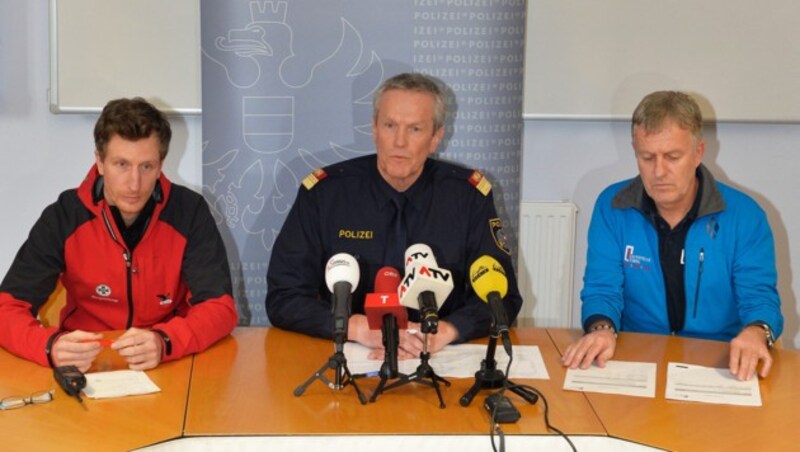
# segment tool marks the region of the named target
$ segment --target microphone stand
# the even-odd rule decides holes
[[[303,394],[308,386],[316,380],[320,380],[330,388],[334,390],[341,390],[349,385],[353,386],[362,405],[366,404],[367,400],[360,390],[356,382],[347,366],[347,361],[343,351],[344,343],[344,339],[336,335],[335,340],[335,351],[321,367],[306,381],[295,389],[294,395],[298,397]],[[324,373],[329,369],[334,369],[334,380],[332,381],[327,378]]]
[[[443,409],[446,407],[439,386],[440,381],[446,386],[450,386],[450,382],[436,374],[429,362],[430,354],[428,351],[428,333],[431,331],[436,332],[438,324],[434,321],[422,322],[423,342],[423,350],[420,354],[421,361],[415,372],[407,376],[401,376],[399,380],[385,387],[383,391],[398,387],[411,382],[415,382],[434,387],[439,400],[439,407]]]
[[[384,350],[384,361],[379,371],[380,379],[379,383],[370,399],[370,402],[375,402],[380,394],[389,389],[386,385],[387,380],[399,378],[408,379],[407,375],[398,372],[398,366],[397,362],[398,358],[399,334],[399,330],[396,317],[392,314],[387,314],[383,316],[382,331]],[[356,375],[357,378],[362,375]]]
[[[502,370],[497,369],[497,363],[495,359],[495,354],[498,336],[495,326],[493,325],[491,330],[485,358],[481,361],[481,368],[475,374],[475,381],[472,387],[463,395],[459,401],[460,405],[465,407],[469,406],[471,402],[480,389],[494,389],[509,385],[510,390],[521,397],[529,403],[534,404],[538,401],[538,395],[524,388],[518,386],[506,377]]]

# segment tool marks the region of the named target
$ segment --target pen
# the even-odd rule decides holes
[[[112,344],[113,340],[111,339],[96,339],[98,340],[90,339],[83,339],[85,340],[80,340],[81,343],[94,342],[99,342],[101,346],[105,347],[109,347]]]

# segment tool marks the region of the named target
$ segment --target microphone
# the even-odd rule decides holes
[[[381,329],[382,335],[382,341],[384,349],[384,364],[381,368],[381,378],[396,378],[398,374],[399,329],[407,329],[407,309],[400,304],[397,291],[400,281],[400,274],[395,268],[386,266],[378,270],[375,279],[375,293],[367,294],[365,302],[365,311],[370,329],[375,330]]]
[[[326,285],[333,295],[332,301],[333,321],[333,338],[338,347],[346,342],[348,333],[348,321],[351,311],[351,295],[355,290],[359,282],[360,274],[358,265],[354,257],[346,253],[338,253],[330,258],[326,265],[325,275]]]
[[[365,304],[365,312],[370,330],[377,330],[382,328],[383,319],[385,315],[390,314],[394,315],[399,328],[403,329],[407,328],[407,311],[400,303],[397,291],[401,279],[398,271],[392,267],[387,266],[380,268],[376,274],[374,292],[366,295]]]
[[[430,246],[423,244],[415,244],[407,248],[405,255],[406,273],[398,289],[401,305],[420,311],[422,333],[428,332],[436,334],[438,328],[438,311],[453,289],[453,279],[450,271],[438,268]]]
[[[507,354],[511,357],[511,345],[509,335],[509,323],[503,300],[508,290],[508,281],[504,270],[501,264],[491,256],[483,255],[474,261],[470,268],[470,279],[473,289],[480,299],[489,304],[496,333],[501,335],[504,348]]]

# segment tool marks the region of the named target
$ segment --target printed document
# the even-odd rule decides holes
[[[131,395],[150,394],[148,393],[160,392],[160,388],[150,379],[144,371],[128,370],[120,370],[116,371],[89,373],[85,375],[87,381],[87,385],[83,391],[86,396],[93,399],[123,397]]]
[[[692,401],[708,403],[750,406],[762,406],[760,391],[757,375],[747,381],[740,381],[730,373],[729,369],[714,368],[688,364],[669,362],[667,372],[666,399]]]
[[[564,381],[564,389],[578,391],[626,395],[632,396],[654,398],[657,366],[655,363],[616,361],[607,361],[605,367],[601,368],[593,364],[587,369],[568,369]]]
[[[437,375],[446,378],[472,378],[480,368],[482,360],[486,357],[487,346],[479,344],[449,345],[431,356],[429,363]],[[532,346],[514,345],[513,350],[514,359],[511,368],[509,378],[550,379],[538,346]],[[360,344],[349,342],[345,344],[344,351],[348,367],[353,374],[368,374],[372,376],[377,376],[383,361],[367,359],[370,349]],[[397,361],[399,372],[408,375],[413,373],[420,364],[420,358]],[[502,347],[499,343],[495,355],[498,369],[505,373],[509,359]]]

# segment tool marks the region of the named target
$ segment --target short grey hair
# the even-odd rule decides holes
[[[660,131],[668,120],[675,121],[680,127],[692,133],[697,141],[702,140],[702,116],[699,106],[692,97],[685,93],[677,91],[656,91],[644,97],[636,108],[632,116],[631,132],[632,136],[637,126],[642,128],[648,134]]]
[[[385,92],[393,89],[418,92],[432,94],[435,100],[434,113],[434,131],[438,130],[444,125],[446,113],[446,99],[445,94],[438,82],[431,77],[418,73],[401,73],[390,78],[384,81],[375,94],[373,98],[373,121],[377,120],[379,106],[382,97]]]

